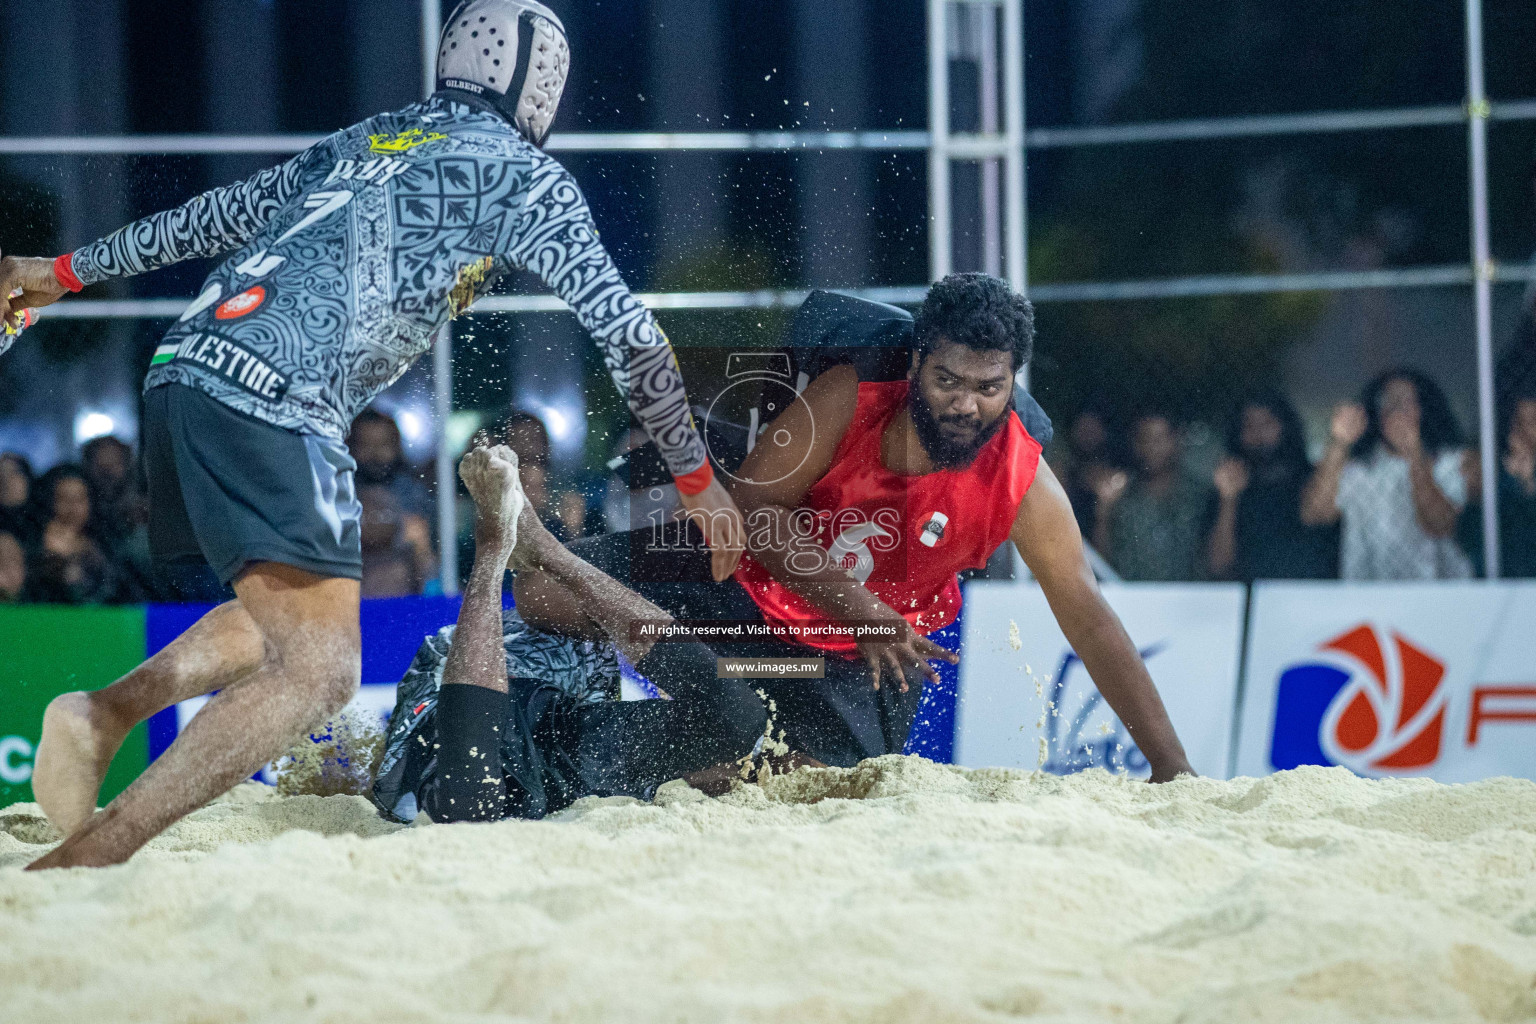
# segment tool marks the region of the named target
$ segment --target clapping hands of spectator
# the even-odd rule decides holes
[[[430,527],[425,518],[412,514],[404,514],[401,519],[400,539],[410,550],[419,572],[424,578],[432,574],[435,564],[435,554],[432,547]]]
[[[1532,446],[1525,438],[1513,432],[1509,438],[1508,451],[1503,460],[1505,470],[1522,485],[1528,493],[1536,490],[1536,446]]]
[[[1343,403],[1336,407],[1333,413],[1330,426],[1330,438],[1333,443],[1345,449],[1349,448],[1359,441],[1367,429],[1368,417],[1365,408],[1357,403]]]
[[[1230,502],[1236,500],[1248,487],[1250,478],[1247,466],[1242,460],[1234,457],[1226,457],[1218,464],[1213,475],[1213,482],[1222,500]]]
[[[1098,507],[1101,514],[1106,514],[1123,496],[1130,482],[1126,472],[1117,470],[1103,475],[1093,481],[1093,489],[1098,502]]]

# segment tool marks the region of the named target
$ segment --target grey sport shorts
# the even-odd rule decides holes
[[[286,431],[235,411],[193,387],[169,383],[146,392],[142,436],[150,499],[149,539],[152,557],[158,563],[207,562],[226,585],[252,562],[276,562],[332,578],[361,579],[360,516],[354,477],[356,465],[341,442]]]

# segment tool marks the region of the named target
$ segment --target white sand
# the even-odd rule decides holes
[[[1097,773],[1066,779],[1004,771],[965,771],[892,756],[851,771],[807,771],[715,801],[669,786],[655,805],[588,800],[554,822],[394,829],[357,798],[273,797],[249,785],[181,824],[123,868],[30,875],[16,869],[42,852],[48,828],[32,804],[0,810],[0,1020],[24,1022],[421,1021],[968,1021],[1456,1021],[1536,1019],[1536,783],[1503,779],[1454,788],[1423,781],[1365,782],[1337,769],[1306,769],[1260,781],[1186,780],[1158,788]]]

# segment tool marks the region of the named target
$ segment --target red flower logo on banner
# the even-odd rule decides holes
[[[1447,696],[1444,686],[1445,664],[1393,631],[1388,642],[1374,626],[1362,625],[1324,644],[1321,649],[1343,655],[1354,670],[1329,706],[1321,724],[1321,746],[1335,762],[1362,773],[1403,771],[1427,767],[1438,759],[1445,727]]]

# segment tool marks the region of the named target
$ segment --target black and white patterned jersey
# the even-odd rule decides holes
[[[429,348],[438,329],[513,268],[533,271],[572,308],[602,350],[606,366],[618,387],[677,475],[693,472],[706,461],[672,348],[654,319],[629,290],[599,239],[589,208],[571,175],[497,114],[443,92],[430,99],[337,132],[282,165],[136,222],[72,254],[73,271],[83,284],[138,274],[190,258],[229,254],[157,350],[145,387],[177,382],[201,389],[228,406],[285,429],[342,440],[355,416]]]

